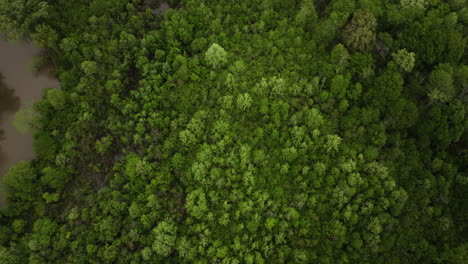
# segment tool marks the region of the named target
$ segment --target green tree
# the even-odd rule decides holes
[[[307,30],[311,30],[313,28],[314,24],[317,20],[318,16],[313,2],[314,1],[308,0],[301,2],[301,5],[300,9],[295,18],[296,23],[301,26]]]
[[[40,179],[41,182],[52,188],[59,190],[61,190],[68,181],[70,178],[67,174],[65,170],[56,168],[48,167],[45,168],[41,170],[42,176]]]
[[[448,52],[447,53],[447,61],[454,63],[458,63],[462,57],[465,51],[467,40],[466,35],[464,38],[461,33],[454,31],[453,31],[448,34],[447,47]]]
[[[349,79],[341,75],[337,75],[331,80],[330,89],[331,91],[334,96],[336,96],[336,98],[341,99],[345,96],[346,92],[348,89],[349,83],[350,85]]]
[[[372,49],[376,38],[375,29],[377,25],[377,21],[373,15],[368,11],[363,9],[359,9],[354,12],[351,20],[344,29],[342,36],[345,44],[353,50],[360,51],[368,51]]]
[[[19,252],[13,252],[11,249],[0,246],[0,263],[7,264],[19,264],[23,261],[18,253]]]
[[[6,34],[9,39],[19,39],[26,38],[29,34],[34,32],[35,26],[41,21],[45,20],[49,14],[49,7],[47,1],[35,0],[26,1],[22,0],[0,0],[0,31]]]
[[[48,25],[46,24],[38,24],[35,29],[35,33],[31,34],[31,37],[35,43],[36,44],[40,47],[43,48],[49,48],[53,50],[56,50],[58,39],[58,35],[56,31]]]
[[[332,50],[330,55],[331,59],[331,61],[335,66],[336,73],[342,73],[347,66],[350,56],[346,48],[340,43],[335,46]]]
[[[429,75],[428,84],[430,91],[434,90],[438,90],[440,94],[444,95],[448,98],[453,98],[456,94],[455,86],[454,85],[452,75],[448,72],[442,69],[436,69]]]
[[[380,109],[384,109],[392,106],[392,105],[398,98],[401,94],[403,87],[404,81],[401,75],[397,72],[390,70],[386,70],[382,75],[377,77],[373,82],[371,89],[370,88],[366,95],[366,100],[374,107]]]
[[[38,191],[36,187],[35,182],[37,178],[36,174],[30,162],[22,161],[16,165],[9,169],[6,175],[4,176],[3,181],[6,187],[7,193],[9,198],[15,199],[32,201],[34,198],[37,191]]]

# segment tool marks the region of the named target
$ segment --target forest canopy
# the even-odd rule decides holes
[[[35,159],[18,163],[4,177],[8,205],[0,211],[0,263],[123,263],[375,263],[444,263],[453,264],[468,263],[468,59],[466,48],[468,28],[468,0],[170,0],[170,9],[161,15],[153,9],[163,4],[156,0],[55,0],[0,0],[0,30],[10,39],[28,40],[43,48],[45,59],[51,62],[62,89],[45,91],[42,100],[35,104],[33,116]]]

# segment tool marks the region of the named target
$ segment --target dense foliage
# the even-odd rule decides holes
[[[45,91],[43,100],[35,105],[38,114],[34,122],[36,159],[15,165],[4,178],[8,191],[8,205],[0,215],[0,263],[370,263],[468,263],[467,197],[468,171],[468,57],[465,52],[468,28],[468,2],[464,0],[199,0],[171,1],[173,9],[158,17],[148,8],[159,3],[121,0],[0,0],[0,27],[12,38],[27,37],[47,50],[47,58],[54,66],[62,89]]]

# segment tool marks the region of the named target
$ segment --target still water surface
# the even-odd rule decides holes
[[[23,160],[30,160],[34,158],[33,139],[31,134],[24,135],[17,132],[13,125],[14,116],[16,111],[20,108],[29,106],[34,102],[41,98],[43,88],[58,88],[59,84],[57,80],[44,75],[37,75],[33,74],[31,64],[32,60],[40,54],[40,50],[29,43],[16,42],[10,43],[0,38],[0,72],[3,77],[0,81],[0,175],[0,179],[8,170],[13,165]],[[2,205],[4,200],[4,195],[0,187],[0,205]]]

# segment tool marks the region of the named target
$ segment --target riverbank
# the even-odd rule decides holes
[[[16,42],[8,42],[0,38],[0,70],[4,78],[3,81],[4,85],[10,89],[14,90],[14,97],[4,99],[6,104],[11,104],[15,97],[19,98],[19,108],[24,108],[31,105],[42,97],[42,90],[45,88],[59,88],[59,81],[43,74],[34,74],[32,70],[31,64],[34,58],[40,54],[41,50],[30,43]],[[3,138],[0,142],[0,149],[2,152],[2,158],[0,162],[0,178],[7,172],[10,167],[22,160],[30,160],[34,158],[33,139],[32,134],[21,134],[13,126],[15,111],[6,111],[0,114],[0,130],[4,131]],[[0,191],[0,205],[2,205],[4,200],[3,192]]]

